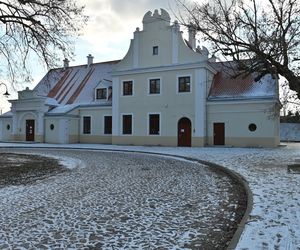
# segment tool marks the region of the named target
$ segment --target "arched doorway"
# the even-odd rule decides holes
[[[188,118],[184,117],[185,118],[181,118],[178,122],[178,146],[182,146],[189,147],[191,146],[191,122]]]
[[[34,138],[35,132],[35,120],[31,119],[30,120],[26,120],[26,141],[33,141],[36,139]]]

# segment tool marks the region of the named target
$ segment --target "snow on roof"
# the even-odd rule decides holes
[[[45,105],[52,106],[59,106],[59,105],[56,99],[52,98],[48,98],[50,97],[46,98]]]
[[[3,118],[8,117],[12,117],[13,115],[14,114],[10,111],[9,111],[5,113],[4,113],[1,115],[0,116]]]
[[[81,104],[75,103],[72,104],[62,105],[55,108],[49,111],[48,110],[48,114],[65,114],[71,111],[79,106]]]
[[[59,115],[64,115],[72,111],[77,108],[94,107],[110,107],[111,105],[111,103],[75,103],[71,104],[61,105],[59,106],[54,108],[47,112],[47,115],[54,115],[52,116]]]
[[[71,67],[54,69],[50,70],[38,84],[34,89],[38,92],[39,95],[44,96],[55,99],[59,104],[63,105],[77,103],[90,103],[94,101],[95,93],[94,94],[95,87],[99,84],[102,79],[106,79],[111,80],[111,73],[113,65],[120,61],[108,61],[110,62],[97,63],[90,65],[92,66],[83,65]]]
[[[262,77],[259,81],[255,81],[253,75],[246,76],[242,76],[234,77],[234,73],[233,70],[227,69],[219,65],[222,63],[214,63],[215,67],[217,64],[218,73],[214,76],[212,85],[209,92],[208,99],[212,100],[221,99],[244,99],[273,98],[277,98],[277,81],[269,74]]]

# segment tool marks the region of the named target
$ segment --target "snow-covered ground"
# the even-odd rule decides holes
[[[237,189],[241,189],[241,185],[222,172],[214,170],[204,165],[190,161],[144,154],[131,153],[45,149],[35,149],[36,154],[40,154],[62,158],[66,158],[68,165],[72,162],[78,164],[77,158],[86,164],[86,168],[77,167],[37,181],[29,185],[7,186],[0,190],[0,249],[125,249],[224,249],[231,239],[236,227],[236,221],[240,221],[244,207],[246,196],[244,192],[236,192]],[[31,149],[10,149],[9,152],[31,153]],[[0,149],[0,153],[7,152],[7,149]]]
[[[158,153],[187,156],[215,163],[221,165],[242,175],[248,182],[253,195],[253,209],[237,246],[237,249],[300,249],[300,174],[292,174],[287,171],[287,165],[292,164],[296,162],[300,163],[300,144],[289,144],[285,147],[279,147],[275,149],[243,148],[182,148],[125,146],[84,144],[62,145],[38,144],[15,144],[1,143],[0,147],[8,147],[23,146],[27,148],[32,147],[53,147],[57,148],[62,147],[94,149],[104,149],[155,152]]]

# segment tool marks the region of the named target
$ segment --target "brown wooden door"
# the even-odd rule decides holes
[[[213,127],[214,134],[214,145],[225,145],[225,124],[223,123],[215,123],[213,124],[214,128]]]
[[[35,127],[35,121],[33,120],[26,120],[26,141],[34,141]]]
[[[191,121],[187,118],[181,118],[178,122],[178,146],[183,146],[190,147],[191,145]]]

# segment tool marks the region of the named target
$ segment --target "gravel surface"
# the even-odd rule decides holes
[[[56,157],[81,160],[82,165],[71,170],[48,173],[42,178],[38,178],[25,185],[8,185],[0,189],[0,249],[67,249],[198,249],[225,249],[234,234],[237,224],[240,220],[245,210],[246,200],[244,189],[235,181],[223,173],[203,165],[181,160],[135,153],[118,153],[108,152],[44,149],[28,150],[24,149],[0,149],[0,152],[38,153]]]

